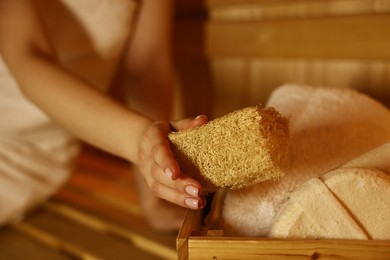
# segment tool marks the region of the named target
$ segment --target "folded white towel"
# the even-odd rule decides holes
[[[275,90],[272,94],[267,105],[275,108],[283,114],[290,117],[291,144],[289,154],[289,165],[286,175],[279,181],[268,181],[240,190],[233,190],[228,192],[224,202],[222,217],[224,229],[227,235],[267,236],[276,215],[291,191],[304,182],[313,177],[319,176],[380,145],[390,141],[390,111],[376,101],[365,95],[350,89],[322,88],[317,88],[305,86],[285,85]]]
[[[74,137],[54,123],[41,111],[28,100],[23,95],[2,61],[0,56],[0,182],[0,225],[18,219],[29,209],[46,199],[62,185],[69,177],[71,168],[79,149],[78,143]]]
[[[272,226],[269,236],[278,238],[323,239],[362,239],[385,240],[390,239],[390,176],[379,170],[367,168],[349,167],[342,167],[325,174],[320,177],[311,179],[302,184],[292,193],[290,198],[281,208]]]

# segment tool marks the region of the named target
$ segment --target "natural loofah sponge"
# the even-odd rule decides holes
[[[184,173],[201,182],[204,190],[211,191],[218,187],[239,188],[267,180],[279,178],[284,175],[283,163],[289,141],[289,119],[283,116],[273,108],[262,109],[256,106],[241,109],[211,121],[199,127],[171,133],[168,136],[174,154]]]

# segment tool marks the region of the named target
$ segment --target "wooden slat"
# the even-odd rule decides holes
[[[41,259],[176,259],[175,240],[176,234],[159,233],[152,229],[142,217],[138,203],[137,190],[132,169],[127,162],[91,148],[87,147],[82,152],[77,161],[76,166],[67,184],[56,193],[50,200],[28,215],[20,222],[0,231],[0,259],[15,260],[26,259],[26,255],[36,256]],[[14,243],[19,246],[8,246]],[[34,259],[32,256],[27,259]]]
[[[232,56],[261,57],[282,57],[287,58],[291,57],[308,58],[373,59],[390,59],[390,15],[364,15],[360,16],[353,16],[325,18],[285,20],[242,23],[226,23],[210,22],[207,27],[206,36],[207,52],[210,57]]]
[[[133,172],[128,171],[129,168],[121,173],[116,172],[117,176],[112,176],[115,178],[105,178],[101,179],[102,175],[110,176],[111,168],[107,166],[99,168],[101,172],[97,175],[94,174],[93,166],[88,166],[81,160],[78,165],[66,186],[55,194],[51,201],[64,205],[67,205],[87,214],[95,216],[111,223],[116,223],[126,229],[131,230],[149,239],[157,242],[167,247],[175,249],[175,234],[171,234],[159,233],[152,229],[142,217],[137,198],[137,189],[134,181],[130,182],[133,177]],[[105,154],[99,154],[95,161],[99,159],[100,163],[105,159],[107,159]],[[117,180],[128,178],[125,183],[118,183]],[[114,160],[108,164],[117,164],[118,162]],[[87,184],[90,179],[95,185]],[[91,152],[87,150],[87,155],[91,156]],[[81,156],[86,155],[84,151]]]
[[[6,227],[1,230],[0,235],[0,260],[9,260],[26,259],[28,256],[28,259],[35,260],[47,259],[54,260],[66,260],[70,257],[62,252],[47,246],[40,242],[30,236],[26,236],[25,233],[11,227]],[[29,253],[33,252],[33,254]]]
[[[214,230],[210,228],[210,222],[205,220],[204,216],[211,213],[206,210],[188,211],[187,215],[177,239],[178,247],[179,259],[285,259],[371,259],[389,259],[390,255],[390,240],[334,240],[330,239],[324,240],[320,239],[316,240],[312,239],[281,239],[254,237],[244,237],[240,236],[232,237],[224,236],[223,230]],[[224,196],[218,196],[217,199],[222,199]],[[219,210],[217,206],[213,210]]]
[[[115,230],[121,230],[126,233],[130,233],[137,237],[142,237],[147,241],[151,241],[155,244],[159,244],[162,248],[170,249],[170,254],[176,254],[175,249],[175,234],[168,234],[155,232],[140,216],[136,216],[129,212],[111,205],[104,204],[104,203],[75,194],[68,190],[60,192],[60,195],[57,195],[55,200],[51,200],[52,205],[55,205],[54,209],[58,214],[63,214],[71,218],[78,220],[89,219],[94,220],[95,223],[105,223],[106,228],[111,230],[113,225]],[[162,252],[154,247],[150,247],[150,251],[156,251],[152,254],[160,255]],[[88,216],[86,217],[81,217],[79,216]]]
[[[118,205],[118,207],[126,208],[130,210],[135,214],[140,214],[140,210],[137,204],[138,202],[138,195],[133,191],[137,189],[134,183],[129,182],[129,178],[124,177],[120,178],[113,178],[109,181],[102,178],[97,177],[92,174],[87,174],[83,171],[78,171],[77,177],[71,178],[67,184],[66,188],[76,190],[80,190],[80,192],[88,193],[89,197],[95,197],[102,200]]]
[[[345,240],[283,240],[263,239],[216,237],[191,237],[188,244],[190,259],[263,259],[283,259],[287,258],[302,259],[370,259],[375,260],[384,259],[389,259],[390,253],[389,241],[361,241],[355,240],[351,241]]]
[[[132,168],[130,163],[121,159],[106,153],[105,153],[87,145],[83,145],[83,151],[77,159],[77,169],[88,170],[93,173],[93,174],[103,178],[104,177],[108,178],[126,176],[130,171],[132,174]]]
[[[94,216],[108,223],[114,223],[126,230],[130,230],[135,233],[168,248],[175,249],[175,233],[160,233],[153,230],[143,218],[140,212],[139,206],[130,202],[126,203],[122,198],[108,197],[93,190],[77,189],[68,186],[58,192],[51,201],[54,204],[59,205],[63,208],[67,206],[76,211],[92,216]]]
[[[225,57],[221,58],[215,58],[212,62],[212,66],[215,98],[214,99],[213,114],[219,116],[240,108],[253,105],[260,103],[265,105],[272,91],[277,87],[286,83],[292,83],[304,85],[326,87],[353,88],[365,93],[386,105],[390,107],[390,61],[361,60],[319,59],[269,58],[254,57],[250,58],[240,57]]]
[[[55,195],[51,201],[59,202],[73,206],[81,208],[87,211],[94,211],[94,214],[110,216],[115,219],[115,216],[119,214],[126,216],[131,215],[130,219],[133,218],[141,219],[142,217],[141,210],[138,204],[134,204],[130,201],[126,203],[126,201],[94,191],[88,190],[83,189],[83,187],[74,187],[69,184],[66,188],[60,191]]]
[[[178,259],[181,260],[188,259],[188,240],[192,233],[193,232],[200,229],[200,225],[203,215],[202,211],[200,211],[188,210],[185,219],[177,237],[176,243],[176,247],[178,254]]]
[[[129,255],[134,255],[136,258],[155,259],[153,255],[138,248],[129,241],[120,240],[96,229],[91,229],[89,225],[75,221],[62,215],[54,213],[50,211],[44,211],[36,213],[19,225],[25,229],[23,230],[38,230],[34,233],[37,239],[45,236],[41,234],[47,234],[46,237],[51,237],[53,241],[56,241],[56,246],[61,249],[65,250],[76,255],[85,256],[98,259],[128,259]]]
[[[145,237],[142,233],[138,233],[133,230],[127,229],[121,226],[116,223],[111,222],[101,219],[94,215],[90,215],[78,210],[68,206],[55,203],[46,203],[45,206],[46,209],[68,219],[73,221],[94,231],[103,234],[116,237],[120,239],[133,244],[138,248],[152,255],[166,259],[175,259],[177,253],[169,246],[165,245],[159,241]]]
[[[211,19],[215,21],[227,21],[231,22],[244,21],[255,21],[271,19],[278,19],[312,17],[316,17],[348,15],[356,15],[382,13],[386,13],[390,11],[390,0],[318,0],[314,1],[310,0],[290,0],[286,1],[254,0],[208,0],[207,5],[209,9]]]
[[[157,241],[162,244],[172,248],[174,248],[174,234],[170,234],[160,233],[153,230],[141,216],[135,215],[130,212],[116,206],[112,204],[108,204],[104,201],[96,200],[95,198],[91,198],[81,195],[77,192],[67,189],[61,191],[57,194],[55,199],[51,200],[52,202],[66,205],[84,213],[95,216],[101,219],[121,226],[125,229],[128,229],[138,233],[150,239]]]
[[[18,231],[26,236],[28,236],[45,246],[51,250],[57,250],[58,252],[62,252],[67,255],[71,258],[93,260],[99,260],[98,256],[97,256],[92,253],[85,250],[79,246],[71,243],[72,242],[62,240],[52,234],[46,232],[38,228],[23,222],[16,225],[11,225],[13,229]],[[26,253],[24,257],[27,255],[34,254],[36,251],[30,251],[32,252]]]

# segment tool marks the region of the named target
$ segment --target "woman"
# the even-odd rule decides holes
[[[153,226],[160,229],[176,229],[180,223],[183,215],[183,208],[203,208],[204,201],[200,194],[201,188],[199,183],[181,173],[169,147],[167,133],[173,129],[179,130],[204,124],[207,120],[205,116],[173,122],[168,121],[171,111],[173,72],[170,54],[170,40],[173,0],[156,1],[150,0],[136,1],[18,0],[2,0],[0,6],[0,52],[5,63],[0,66],[1,71],[0,158],[0,223],[5,223],[21,216],[25,211],[48,197],[65,181],[77,150],[76,137],[137,165],[145,182],[139,181],[143,210]],[[129,108],[110,98],[106,93],[116,69],[120,68],[122,83],[129,87]],[[159,198],[181,206],[180,208],[168,205]],[[111,33],[114,40],[110,43],[106,38]],[[111,9],[116,15],[106,16]],[[83,14],[90,18],[83,21]],[[102,34],[93,32],[107,32]]]

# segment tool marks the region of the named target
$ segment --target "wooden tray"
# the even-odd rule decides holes
[[[188,210],[185,218],[176,240],[176,245],[178,253],[178,259],[285,259],[289,257],[294,257],[294,259],[390,259],[390,240],[318,240],[274,239],[251,237],[226,237],[222,229],[214,229],[213,220],[205,220],[206,213],[215,210],[212,205],[211,210]],[[210,218],[218,218],[218,213],[216,215]]]

